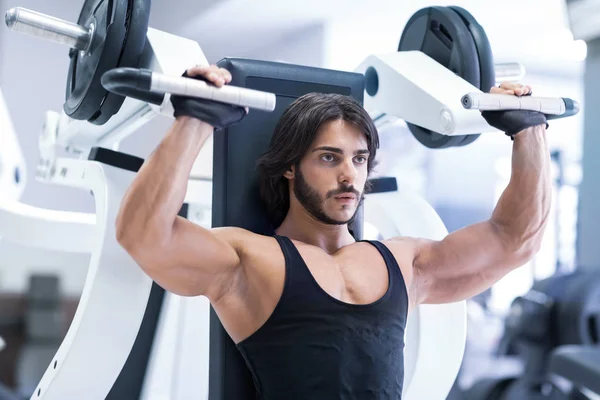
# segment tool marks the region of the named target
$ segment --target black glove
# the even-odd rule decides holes
[[[548,126],[546,115],[540,112],[525,110],[505,110],[501,111],[482,111],[482,115],[489,125],[502,131],[507,135],[512,137],[512,136],[525,129],[533,126],[545,124],[547,128]]]
[[[217,130],[223,129],[229,126],[239,122],[247,115],[245,108],[212,100],[201,99],[201,98],[176,95],[171,95],[171,102],[174,108],[174,116],[189,116],[205,122],[211,125]],[[206,81],[202,76],[195,76],[191,78]],[[186,70],[182,77],[190,78]]]
[[[501,111],[482,111],[481,113],[484,119],[487,121],[489,125],[502,131],[513,139],[514,135],[523,130],[530,127],[545,124],[547,129],[549,126],[545,114],[540,112],[525,110],[503,110]],[[528,93],[527,96],[529,96],[533,93]]]

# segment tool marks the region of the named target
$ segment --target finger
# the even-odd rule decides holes
[[[220,68],[219,71],[221,75],[224,79],[226,83],[227,83],[231,82],[232,78],[232,76],[230,72],[226,69],[224,68]]]
[[[526,85],[523,85],[515,91],[517,95],[523,96],[531,94],[532,90],[530,86]]]
[[[499,87],[503,89],[512,91],[512,94],[519,96],[527,95],[531,93],[532,91],[531,87],[528,85],[524,85],[519,83],[511,82],[503,82]]]
[[[214,79],[218,80],[220,85],[231,82],[232,77],[228,70],[214,66],[215,67],[211,67],[210,74],[215,74],[210,76],[215,78]]]
[[[211,83],[220,88],[225,82],[225,80],[222,76],[219,70],[221,69],[215,65],[197,65],[187,70],[187,72],[190,77],[201,76]]]
[[[211,64],[207,73],[206,78],[212,83],[218,87],[222,87],[225,82],[225,80],[220,71],[220,69],[217,65],[213,64]]]
[[[218,87],[222,87],[225,83],[225,81],[223,77],[217,72],[210,72],[209,77],[209,81]]]
[[[515,94],[514,90],[500,88],[498,87],[493,87],[492,89],[491,87],[490,93],[494,94],[498,94],[515,95]]]
[[[205,74],[208,70],[210,66],[204,65],[197,65],[193,67],[186,70],[187,74],[191,76],[196,76]]]
[[[503,82],[500,84],[500,88],[508,90],[513,90],[522,86],[524,85],[514,82]]]

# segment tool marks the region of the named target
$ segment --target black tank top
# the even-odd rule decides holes
[[[283,293],[271,316],[257,331],[237,345],[252,375],[259,397],[264,400],[321,399],[401,399],[404,374],[404,336],[408,307],[408,298],[405,283],[396,260],[386,246],[377,241],[366,241],[376,247],[385,261],[388,271],[388,289],[384,295],[373,303],[362,305],[345,303],[329,295],[317,283],[292,241],[287,237],[275,236],[285,256],[285,277]]]

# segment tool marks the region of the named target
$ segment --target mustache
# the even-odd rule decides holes
[[[355,189],[352,185],[347,185],[349,186],[342,186],[337,189],[329,191],[327,194],[327,198],[329,198],[341,195],[347,194],[351,194],[355,195],[356,198],[360,198],[360,192]]]

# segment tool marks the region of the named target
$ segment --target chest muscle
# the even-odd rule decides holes
[[[384,295],[388,288],[389,281],[387,268],[383,259],[377,250],[368,248],[369,244],[358,244],[338,254],[331,256],[319,251],[313,251],[300,247],[299,251],[316,283],[330,296],[340,301],[352,304],[368,304],[376,301]]]

